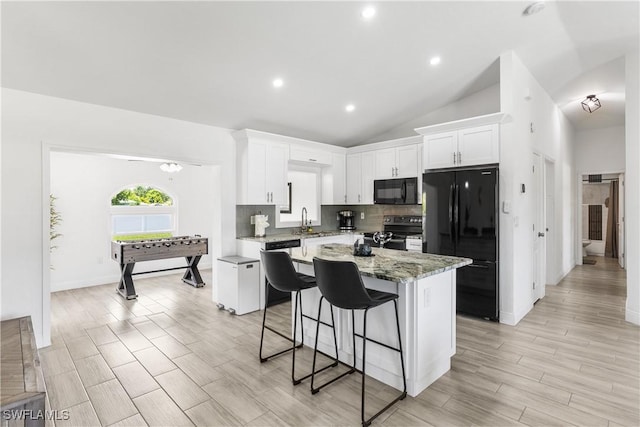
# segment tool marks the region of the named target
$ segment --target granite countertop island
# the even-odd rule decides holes
[[[378,248],[372,248],[373,257],[357,257],[353,255],[353,245],[330,243],[314,246],[290,248],[289,252],[298,272],[314,276],[313,257],[329,260],[355,262],[360,271],[364,286],[368,289],[393,293],[397,294],[398,317],[406,371],[407,393],[414,398],[451,368],[451,358],[456,352],[456,270],[472,263],[471,259]],[[361,366],[363,360],[361,343],[357,341],[354,349],[353,334],[362,335],[363,325],[363,314],[358,309],[354,319],[346,310],[335,310],[336,335],[339,359],[350,366],[355,358],[357,365]],[[367,374],[401,391],[403,382],[397,352],[380,345],[366,345]],[[367,336],[380,343],[394,344],[398,342],[395,320],[394,304],[385,304],[371,310],[367,316]],[[302,291],[300,305],[303,313],[310,317],[303,317],[304,327],[297,331],[297,339],[309,343],[316,343],[316,316],[321,294],[318,287]],[[318,338],[318,349],[328,354],[335,354],[335,345],[331,328],[320,328]],[[328,309],[322,311],[321,316],[324,325],[334,321]]]
[[[472,264],[472,259],[455,257],[379,248],[371,248],[374,256],[366,257],[353,256],[353,245],[337,244],[326,244],[307,248],[291,248],[291,257],[293,261],[312,265],[314,256],[325,260],[344,261],[352,261],[356,263],[362,275],[398,283],[406,283]]]

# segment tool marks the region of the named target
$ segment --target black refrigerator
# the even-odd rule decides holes
[[[429,253],[465,257],[473,259],[473,264],[457,269],[457,312],[495,320],[499,320],[498,271],[498,198],[498,167],[492,166],[483,168],[453,169],[428,171],[423,174],[422,200],[423,226],[423,253]]]

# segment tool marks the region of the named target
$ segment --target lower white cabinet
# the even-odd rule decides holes
[[[233,314],[241,315],[255,311],[260,309],[260,260],[238,256],[228,256],[217,259],[218,273],[218,308],[227,310]]]

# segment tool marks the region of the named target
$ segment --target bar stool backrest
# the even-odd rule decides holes
[[[262,264],[265,270],[265,275],[269,283],[278,290],[284,292],[294,292],[299,290],[304,287],[295,270],[289,254],[281,251],[263,251],[261,253]]]
[[[330,304],[343,309],[364,309],[372,306],[372,300],[365,288],[358,268],[356,264],[350,261],[333,261],[314,258],[313,261],[317,285],[322,295]]]

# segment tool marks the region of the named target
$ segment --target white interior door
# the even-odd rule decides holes
[[[533,301],[543,298],[545,294],[546,273],[545,258],[545,247],[544,243],[545,235],[544,216],[545,218],[544,197],[544,185],[543,160],[539,154],[533,153],[532,177],[533,223],[532,232],[533,252],[532,250]]]
[[[618,217],[617,221],[618,229],[618,243],[619,247],[618,254],[619,265],[623,268],[625,268],[625,243],[624,239],[625,233],[625,213],[624,209],[625,183],[625,175],[620,173],[619,178],[619,196]]]

